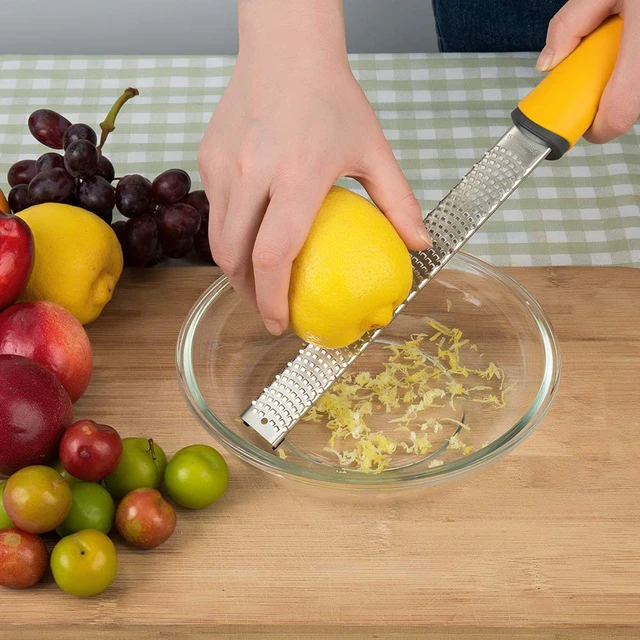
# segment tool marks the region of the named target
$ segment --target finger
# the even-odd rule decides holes
[[[228,204],[229,196],[229,180],[226,173],[207,152],[202,144],[198,153],[198,166],[202,184],[209,203],[208,237],[214,260],[218,252],[218,248]]]
[[[585,135],[586,139],[594,143],[603,143],[623,134],[631,128],[640,115],[640,3],[628,3],[625,9],[623,32],[617,60],[611,77],[602,96],[597,114],[591,128]]]
[[[540,53],[536,66],[539,71],[546,71],[550,70],[570,54],[580,42],[582,38],[590,33],[600,25],[613,11],[614,2],[610,0],[569,0],[554,16],[549,24],[545,46]]]
[[[218,252],[223,226],[228,204],[229,196],[229,190],[226,182],[217,182],[213,186],[203,178],[202,181],[205,193],[209,202],[208,233],[209,242],[214,260]]]
[[[394,156],[390,146],[385,142],[381,151],[373,156],[367,171],[365,175],[354,176],[364,187],[372,199],[393,225],[409,249],[417,250],[424,249],[432,244],[428,233],[423,223],[421,207]]]
[[[203,180],[203,185],[209,204],[208,235],[209,243],[214,260],[219,264],[218,259],[222,246],[221,240],[223,227],[228,205],[229,197],[229,191],[226,184],[217,183],[215,188],[205,185]]]
[[[214,258],[228,277],[235,291],[247,302],[256,308],[255,288],[252,261],[252,254],[258,232],[268,204],[268,184],[262,183],[257,176],[237,179],[231,186],[227,209],[222,229],[218,238],[215,242],[218,256]]]
[[[316,215],[333,182],[331,178],[311,177],[297,183],[275,188],[257,237],[253,251],[253,265],[257,303],[267,329],[276,336],[280,334],[289,326],[289,311],[288,296],[292,263],[300,251],[308,235]]]

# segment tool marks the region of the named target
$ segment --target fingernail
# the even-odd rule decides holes
[[[424,242],[429,246],[427,247],[432,247],[432,242],[431,238],[429,234],[423,225],[418,225],[417,230],[417,234],[423,242]]]
[[[543,72],[550,70],[552,66],[554,56],[554,52],[549,48],[545,46],[542,50],[537,61],[536,66],[536,70]]]
[[[275,320],[265,319],[264,323],[268,331],[272,334],[276,336],[281,335],[283,331],[281,323]]]

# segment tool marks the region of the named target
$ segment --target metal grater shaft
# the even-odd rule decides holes
[[[550,149],[513,126],[498,142],[423,220],[433,240],[433,247],[425,251],[411,252],[414,280],[412,291],[394,313],[395,318],[417,294],[515,190],[526,176],[548,155]],[[242,420],[268,441],[274,450],[314,403],[376,338],[383,329],[378,329],[367,333],[355,343],[345,348],[330,350],[307,344],[251,405],[242,414]]]

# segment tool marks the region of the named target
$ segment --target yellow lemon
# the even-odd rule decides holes
[[[108,224],[95,215],[83,209],[65,204],[47,203],[27,208],[18,214],[30,227],[34,237],[36,255],[33,269],[23,300],[45,300],[54,302],[66,308],[83,324],[88,324],[98,318],[104,307],[110,300],[123,268],[123,257],[120,245],[115,233]]]
[[[304,340],[326,348],[340,348],[353,343],[367,331],[388,324],[396,307],[407,297],[412,285],[412,270],[410,256],[405,245],[387,218],[368,200],[346,189],[334,186],[325,199],[317,215],[305,244],[293,264],[289,294],[291,327]]]

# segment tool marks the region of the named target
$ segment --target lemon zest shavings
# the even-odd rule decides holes
[[[460,352],[464,346],[469,351],[479,352],[478,346],[462,336],[463,332],[432,319],[427,324],[434,332],[413,334],[405,343],[384,345],[390,354],[381,371],[375,375],[367,371],[345,374],[315,403],[304,417],[305,421],[323,423],[330,431],[329,441],[324,451],[337,457],[341,467],[350,467],[365,473],[380,473],[390,465],[396,452],[423,457],[435,447],[428,434],[442,432],[445,424],[454,424],[459,429],[448,439],[447,448],[467,456],[477,450],[473,445],[460,440],[461,429],[469,433],[469,425],[454,418],[424,415],[434,410],[450,408],[456,410],[456,400],[478,402],[501,408],[506,406],[505,395],[516,383],[505,386],[506,373],[492,361],[483,369],[466,367]],[[371,429],[367,423],[369,417],[376,411],[390,412],[402,409],[401,416],[389,420],[398,438]],[[484,383],[467,386],[461,381],[475,375]],[[428,468],[444,464],[442,460],[431,460]]]

